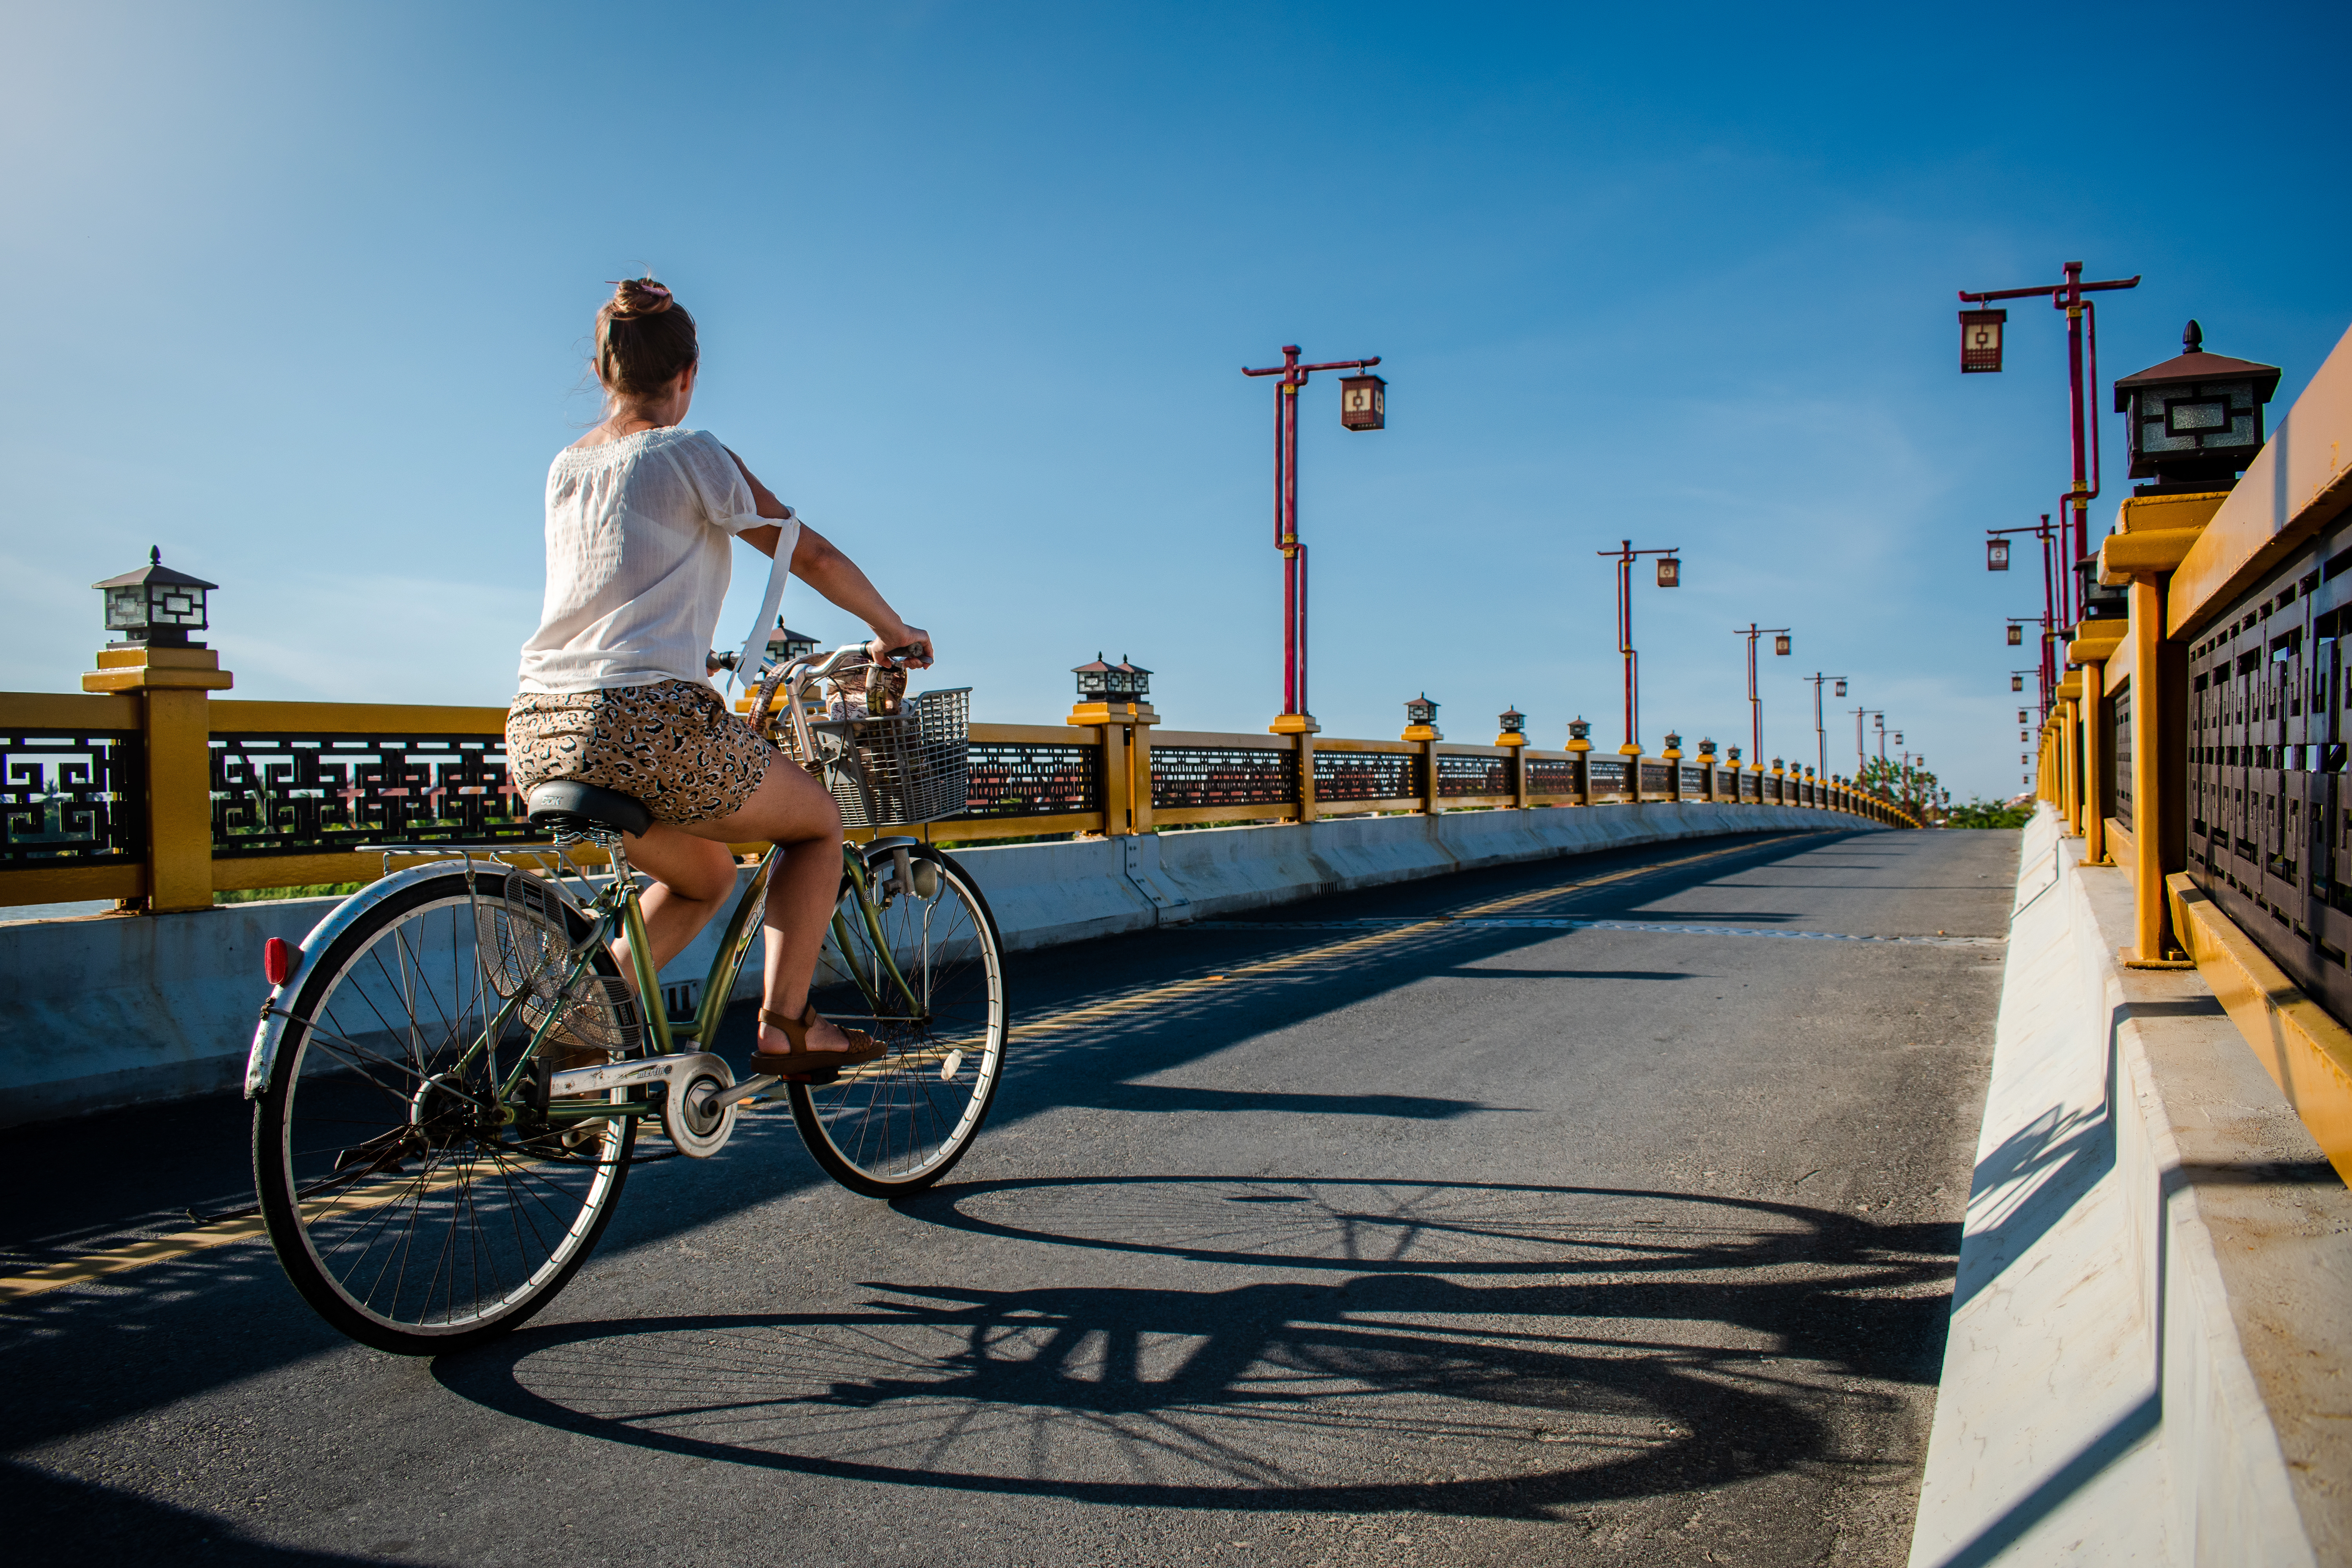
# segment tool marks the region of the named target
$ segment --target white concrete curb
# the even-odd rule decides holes
[[[956,851],[980,881],[1011,948],[1045,947],[1406,879],[1661,840],[1741,832],[1879,829],[1876,823],[1811,808],[1695,803],[1320,819],[1313,824],[1211,829]],[[198,913],[152,918],[79,918],[0,922],[0,1126],[228,1089],[238,1084],[262,994],[261,950],[273,935],[298,943],[339,900],[310,899],[228,905]],[[721,922],[716,922],[665,972],[665,980],[699,979],[709,969]],[[739,999],[757,994],[757,952],[736,987]]]

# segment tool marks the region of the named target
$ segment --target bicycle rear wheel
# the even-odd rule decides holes
[[[289,997],[284,1037],[254,1113],[254,1167],[260,1208],[282,1267],[305,1300],[345,1334],[378,1349],[418,1355],[457,1350],[514,1329],[551,1300],[585,1260],[610,1218],[635,1144],[634,1115],[595,1116],[587,1102],[554,1102],[575,1116],[519,1122],[496,1090],[555,996],[588,922],[529,878],[509,898],[502,871],[428,877],[391,890],[320,953],[311,955]],[[634,1003],[601,950],[581,1000],[570,1002],[551,1042],[562,1042],[553,1067],[586,1065],[638,1048]],[[491,1032],[506,996],[530,994]]]
[[[821,1013],[836,1023],[870,1033],[886,1047],[886,1056],[821,1085],[790,1084],[787,1090],[798,1130],[816,1162],[844,1185],[870,1196],[893,1197],[921,1190],[945,1175],[981,1131],[1001,1079],[1008,1025],[1001,942],[995,921],[975,881],[949,854],[927,846],[908,850],[913,886],[877,893],[872,927],[846,878],[813,995]],[[895,850],[868,851],[869,874],[878,883],[890,875]]]

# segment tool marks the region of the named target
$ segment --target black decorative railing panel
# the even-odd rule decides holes
[[[1670,789],[1670,777],[1667,763],[1644,760],[1640,764],[1641,792],[1645,795],[1668,794]]]
[[[1391,799],[1421,795],[1421,757],[1411,753],[1333,752],[1316,751],[1313,759],[1318,803]]]
[[[1738,792],[1737,775],[1729,770],[1718,768],[1716,772],[1716,782],[1715,797],[1720,801],[1728,801],[1736,798]]]
[[[958,820],[1097,813],[1103,809],[1100,747],[1076,742],[974,742],[970,744],[967,808]]]
[[[1512,789],[1505,759],[1439,753],[1435,758],[1440,798],[1509,795]]]
[[[2184,755],[2186,862],[2191,879],[2296,982],[2341,1020],[2352,1017],[2352,983],[2345,961],[2352,943],[2352,889],[2336,877],[2352,851],[2352,798],[2344,788],[2347,727],[2339,637],[2352,623],[2352,528],[2339,527],[2286,563],[2189,640],[2186,711],[2178,743]],[[2136,816],[2130,792],[2130,716],[2137,699],[2127,687],[2115,699],[2116,817],[2137,833],[2160,831],[2159,824]]]
[[[394,737],[373,735],[215,732],[211,741],[211,806],[213,854],[223,858],[339,852],[374,841],[496,843],[532,838],[520,799],[509,780],[504,737],[478,734]]]
[[[1284,806],[1297,804],[1297,752],[1287,750],[1155,745],[1150,752],[1152,807],[1156,809],[1254,805]]]
[[[142,774],[142,737],[137,731],[45,731],[18,730],[0,732],[0,868],[14,868],[60,864],[101,865],[141,861],[145,852]]]
[[[1578,791],[1574,758],[1560,759],[1523,759],[1522,764],[1527,773],[1529,797],[1573,796]]]
[[[1706,793],[1706,771],[1704,767],[1683,763],[1680,766],[1680,792],[1685,798],[1703,798]]]
[[[1739,776],[1739,786],[1742,798],[1760,803],[1763,799],[1761,774],[1752,772],[1744,772]]]
[[[1588,754],[1586,764],[1590,771],[1592,798],[1623,798],[1627,795],[1628,764],[1622,757],[1600,757]]]
[[[2133,826],[2133,758],[2131,725],[2131,686],[2127,678],[2118,688],[2110,702],[2114,717],[2109,773],[2115,820],[2127,830]]]

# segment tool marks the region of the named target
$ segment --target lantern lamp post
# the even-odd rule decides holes
[[[1817,745],[1817,760],[1822,772],[1826,774],[1826,739],[1822,697],[1822,688],[1825,682],[1834,682],[1834,695],[1842,700],[1846,694],[1846,678],[1832,677],[1818,672],[1813,677],[1804,678],[1814,686]]]
[[[1747,656],[1748,698],[1751,710],[1751,742],[1760,759],[1763,750],[1761,743],[1761,707],[1758,679],[1757,647],[1759,638],[1767,634],[1775,636],[1775,653],[1785,657],[1791,651],[1788,628],[1761,628],[1752,623],[1748,628],[1733,628],[1734,634],[1748,638]]]
[[[1285,635],[1283,712],[1270,728],[1275,733],[1308,733],[1316,729],[1307,703],[1307,549],[1299,539],[1297,511],[1297,397],[1314,373],[1323,371],[1366,371],[1381,363],[1380,357],[1302,365],[1297,345],[1285,345],[1283,364],[1257,369],[1243,367],[1245,377],[1277,376],[1275,437],[1275,543],[1284,561]],[[1357,375],[1345,378],[1342,384],[1342,425],[1352,431],[1384,428],[1385,382],[1377,376]]]
[[[2046,297],[2067,319],[2073,481],[2060,500],[2073,508],[2071,523],[2061,521],[2059,535],[2062,558],[2072,561],[2089,554],[2087,504],[2100,493],[2099,447],[2095,419],[2086,431],[2085,353],[2087,335],[2088,381],[2095,393],[2097,382],[2095,301],[2086,297],[2098,292],[2136,288],[2140,277],[2084,282],[2082,262],[2063,263],[2063,281],[2053,285],[1977,292],[1959,290],[1961,302],[1977,308],[1961,311],[1963,372],[2000,372],[2001,313],[1986,308],[1998,300]],[[2074,619],[2061,578],[2053,625],[2071,625]]]
[[[1573,752],[1590,752],[1591,748],[1590,733],[1591,722],[1580,717],[1568,722],[1569,736],[1565,748]]]
[[[2005,572],[2010,569],[2011,547],[2008,539],[1996,536],[1987,540],[1987,567],[1988,571]]]
[[[105,629],[119,636],[108,645],[113,648],[152,647],[202,648],[206,645],[191,640],[189,633],[208,630],[208,594],[219,585],[160,564],[160,547],[152,547],[149,565],[90,585],[104,595]]]
[[[1638,737],[1638,657],[1633,642],[1631,625],[1631,585],[1633,563],[1641,555],[1659,556],[1656,582],[1660,587],[1679,587],[1678,547],[1636,550],[1627,539],[1617,552],[1596,552],[1598,555],[1616,560],[1619,650],[1624,661],[1624,741],[1619,749],[1620,753],[1637,760],[1642,752]]]
[[[1498,716],[1499,731],[1495,743],[1499,746],[1512,748],[1522,747],[1528,743],[1525,732],[1526,715],[1513,708],[1507,709]]]

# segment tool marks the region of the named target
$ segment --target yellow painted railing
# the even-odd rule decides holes
[[[238,700],[194,685],[226,680],[206,668],[183,687],[83,694],[0,693],[5,831],[0,841],[0,906],[102,900],[157,911],[205,907],[217,892],[368,880],[386,868],[383,855],[341,847],[365,840],[479,839],[482,826],[520,833],[503,760],[503,708]],[[1444,742],[1158,730],[1147,709],[1140,723],[973,724],[973,814],[915,830],[934,841],[972,843],[1372,814],[1598,806],[1635,802],[1727,801],[1811,806],[1897,826],[1916,826],[1888,805],[1838,785],[1734,763]]]

